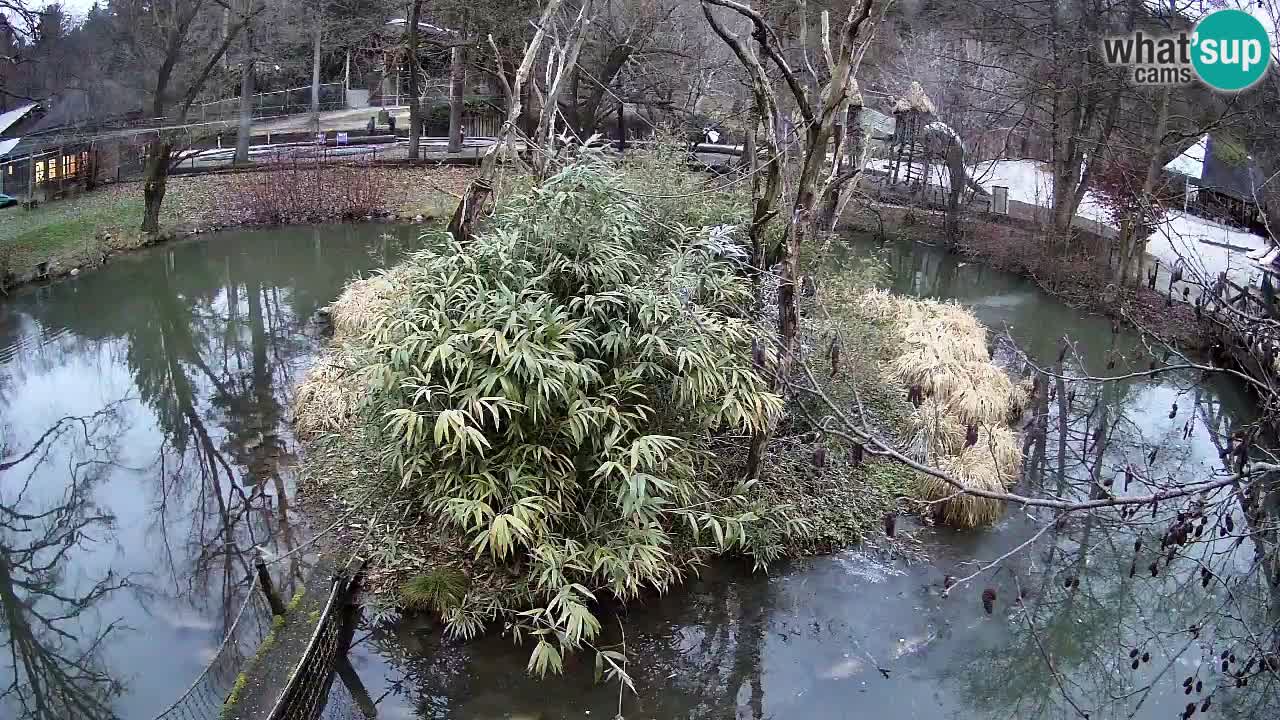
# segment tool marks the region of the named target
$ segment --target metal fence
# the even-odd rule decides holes
[[[310,110],[312,86],[299,87],[254,94],[253,99],[253,115],[257,118],[305,113]],[[203,122],[219,120],[232,120],[239,117],[240,107],[240,97],[235,97],[194,105],[189,115],[190,120]],[[345,108],[347,96],[342,82],[320,84],[319,89],[320,110],[325,111]]]
[[[247,667],[272,628],[272,613],[266,598],[254,576],[245,591],[246,597],[212,660],[206,668],[170,706],[156,716],[155,720],[220,720],[225,700],[231,693],[241,672]]]
[[[331,713],[325,713],[337,675],[338,662],[345,661],[351,642],[355,619],[351,600],[355,581],[344,572],[334,581],[329,596],[305,651],[295,667],[268,720],[317,720],[323,716],[331,718],[349,717],[355,703],[335,703]],[[335,684],[346,690],[346,683]],[[348,690],[345,694],[349,699],[352,695]]]

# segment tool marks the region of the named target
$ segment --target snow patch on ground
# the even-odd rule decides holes
[[[1185,258],[1187,273],[1206,283],[1211,282],[1224,271],[1229,279],[1244,286],[1260,278],[1261,270],[1246,254],[1266,249],[1267,242],[1264,238],[1242,230],[1232,228],[1179,212],[1169,214],[1147,241],[1147,253],[1161,260],[1167,267]]]
[[[1264,255],[1268,244],[1264,237],[1176,211],[1168,214],[1147,241],[1147,253],[1159,259],[1164,267],[1170,267],[1184,257],[1188,275],[1209,283],[1224,271],[1234,282],[1244,285],[1259,280],[1262,269],[1245,254],[1254,250],[1256,258]],[[1045,163],[1029,160],[995,160],[971,166],[968,170],[975,181],[989,192],[996,186],[1008,187],[1010,200],[1047,208],[1052,206],[1052,176]],[[1078,216],[1114,229],[1110,216],[1099,195],[1087,191],[1077,211]],[[943,165],[930,165],[930,183],[949,190],[949,175]],[[1190,167],[1198,147],[1202,164],[1204,138],[1183,155],[1185,171],[1196,169]],[[892,170],[892,160],[871,160],[868,167],[888,173]],[[916,162],[916,171],[922,171],[924,166]],[[905,174],[905,162],[901,173]]]
[[[1029,160],[994,160],[967,167],[972,178],[989,193],[996,186],[1007,187],[1009,200],[1046,208],[1053,206],[1052,177],[1041,162]],[[1094,193],[1086,192],[1077,212],[1077,216],[1111,227],[1110,219],[1106,209]],[[949,173],[944,165],[934,164],[928,166],[929,182],[942,188],[944,192],[950,190]],[[877,159],[868,162],[869,169],[887,173],[892,171],[893,160]],[[925,167],[922,163],[912,163],[915,176],[924,171]],[[907,163],[903,162],[899,171],[900,177],[906,175]]]
[[[946,167],[940,164],[933,164],[927,165],[917,162],[911,163],[901,162],[899,168],[899,179],[905,178],[909,173],[915,178],[927,170],[929,174],[929,184],[939,187],[946,191],[950,189],[949,178],[949,173]],[[892,173],[893,165],[893,159],[870,159],[866,166],[868,170],[882,172],[888,174]]]
[[[971,173],[980,185],[990,192],[993,186],[1009,187],[1009,199],[1015,201],[1047,208],[1051,207],[1053,202],[1053,186],[1052,175],[1042,162],[1030,160],[996,160],[978,164],[970,168]],[[1086,192],[1077,210],[1077,216],[1113,228],[1109,214],[1098,195],[1090,191]]]

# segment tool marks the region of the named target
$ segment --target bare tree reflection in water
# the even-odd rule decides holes
[[[1034,552],[1008,559],[992,577],[1003,597],[1016,598],[1006,609],[1012,637],[977,648],[977,656],[953,674],[974,707],[993,717],[1046,718],[1056,717],[1131,718],[1146,710],[1189,717],[1216,708],[1226,716],[1260,720],[1280,716],[1280,692],[1275,671],[1266,666],[1280,649],[1280,579],[1274,571],[1277,524],[1275,478],[1266,475],[1253,484],[1221,491],[1238,494],[1237,522],[1249,523],[1249,533],[1228,532],[1229,518],[1192,530],[1195,504],[1142,509],[1142,515],[1092,513],[1074,518],[1040,510],[1032,527],[1051,525]],[[1195,479],[1215,470],[1229,472],[1230,453],[1222,442],[1234,434],[1221,395],[1186,374],[1152,383],[1193,408],[1188,420],[1168,427],[1151,421],[1151,410],[1133,401],[1137,383],[1094,384],[1068,381],[1072,368],[1059,363],[1037,397],[1027,427],[1024,487],[1060,497],[1106,498],[1111,492],[1127,491],[1131,476]],[[1186,440],[1196,433],[1205,433],[1219,449],[1211,469]],[[1168,533],[1185,517],[1191,538],[1182,543]],[[1248,537],[1257,547],[1251,559],[1235,551]],[[1265,497],[1268,511],[1260,516],[1247,512]],[[1206,504],[1222,498],[1202,497],[1195,502]]]
[[[110,537],[115,519],[92,502],[93,486],[114,462],[117,448],[113,444],[124,430],[117,412],[118,402],[88,416],[61,418],[24,449],[0,445],[0,713],[22,720],[109,720],[116,717],[111,705],[124,688],[103,663],[99,652],[110,635],[120,629],[118,622],[98,617],[95,606],[106,597],[129,586],[129,580],[108,569],[98,577],[80,578],[65,574],[78,551]],[[45,466],[65,456],[67,485],[58,492],[47,487],[47,474],[41,477],[42,487],[34,487],[32,481]]]
[[[289,596],[299,588],[307,571],[300,554],[290,554],[299,543],[288,511],[291,487],[285,474],[292,460],[289,437],[282,435],[283,411],[279,395],[290,385],[290,364],[304,348],[295,337],[299,319],[238,255],[221,262],[222,275],[175,274],[167,263],[145,287],[150,314],[130,332],[128,359],[143,400],[151,406],[164,437],[156,457],[158,485],[153,523],[165,543],[166,594],[182,598],[194,608],[217,617],[224,633],[244,598],[252,572],[253,547],[261,547],[271,556],[290,556],[273,570],[279,591]],[[172,547],[169,525],[188,528],[185,549]]]

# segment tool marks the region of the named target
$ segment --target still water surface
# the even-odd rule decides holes
[[[219,234],[121,258],[102,269],[44,287],[26,288],[0,303],[0,463],[11,466],[0,472],[0,718],[151,718],[177,696],[205,666],[242,601],[253,544],[279,557],[303,540],[306,531],[290,504],[296,448],[286,421],[290,390],[323,341],[312,318],[352,274],[389,262],[417,238],[414,229],[370,226],[337,226]],[[291,594],[306,571],[305,551],[273,566],[282,592]]]
[[[305,522],[291,508],[295,443],[286,425],[290,391],[323,341],[311,316],[334,297],[348,276],[393,260],[416,241],[413,228],[334,227],[227,232],[129,257],[76,279],[23,291],[0,306],[0,463],[15,463],[0,474],[0,681],[20,689],[0,695],[0,718],[73,717],[73,713],[36,714],[37,701],[94,703],[125,718],[148,720],[200,671],[243,596],[252,544],[282,556],[306,538]],[[1194,566],[1150,578],[1145,556],[1132,579],[1133,534],[1108,518],[1064,522],[1007,564],[1007,569],[941,597],[943,576],[969,574],[974,559],[993,560],[1043,530],[1046,517],[1013,509],[994,530],[961,534],[919,527],[908,529],[932,561],[911,563],[866,548],[774,567],[768,574],[751,574],[735,563],[716,564],[683,590],[639,604],[621,619],[637,693],[621,696],[621,713],[628,718],[1009,718],[1171,718],[1208,696],[1221,717],[1275,718],[1279,692],[1269,680],[1221,691],[1209,655],[1276,621],[1276,602],[1265,585],[1242,580],[1231,594],[1202,590]],[[408,622],[363,624],[351,660],[383,718],[611,718],[620,711],[618,687],[593,684],[590,658],[574,658],[563,676],[535,682],[523,672],[527,655],[496,634],[465,645],[442,637],[437,627]],[[1108,417],[1104,472],[1147,461],[1149,448],[1163,444],[1150,472],[1200,479],[1222,468],[1206,426],[1228,428],[1249,420],[1248,399],[1234,386],[1170,375],[1105,389],[1081,384],[1061,434],[1055,406],[1044,441],[1027,446],[1034,465],[1027,490],[1075,495],[1091,464],[1081,441]],[[1027,282],[919,245],[878,246],[852,240],[840,263],[877,253],[887,268],[885,284],[899,292],[960,300],[1040,363],[1052,362],[1064,335],[1080,343],[1077,372],[1145,365],[1139,341],[1045,297]],[[1225,577],[1248,577],[1255,549],[1228,540],[1195,551]],[[305,551],[276,566],[277,581],[290,593],[308,571]],[[1182,694],[1181,678],[1198,671],[1204,690],[1190,698]],[[999,593],[994,614],[984,614],[979,595],[989,585]],[[1150,658],[1134,672],[1128,654],[1136,647]],[[1079,577],[1079,588],[1064,590],[1064,577]],[[625,639],[613,623],[609,642]]]

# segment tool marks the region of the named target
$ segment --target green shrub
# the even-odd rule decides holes
[[[455,633],[478,632],[481,617],[505,616],[517,639],[530,634],[537,640],[529,666],[535,673],[559,668],[564,653],[591,642],[600,628],[591,608],[602,592],[626,600],[649,588],[665,590],[709,554],[742,550],[766,561],[788,535],[805,530],[783,507],[765,507],[752,484],[739,482],[723,469],[710,444],[719,433],[746,435],[775,417],[782,404],[753,369],[751,347],[758,330],[743,316],[752,299],[730,249],[704,232],[655,215],[645,201],[620,191],[621,179],[601,166],[577,165],[564,170],[537,189],[505,202],[482,234],[462,246],[440,231],[398,273],[391,309],[364,338],[374,411],[385,421],[383,443],[402,489],[413,494],[425,514],[437,516],[461,532],[475,555],[518,574],[532,608],[494,606],[444,614]]]
[[[445,568],[434,570],[415,576],[401,586],[399,594],[405,605],[411,609],[430,610],[443,613],[460,605],[467,590],[467,578],[462,573],[452,569]]]

